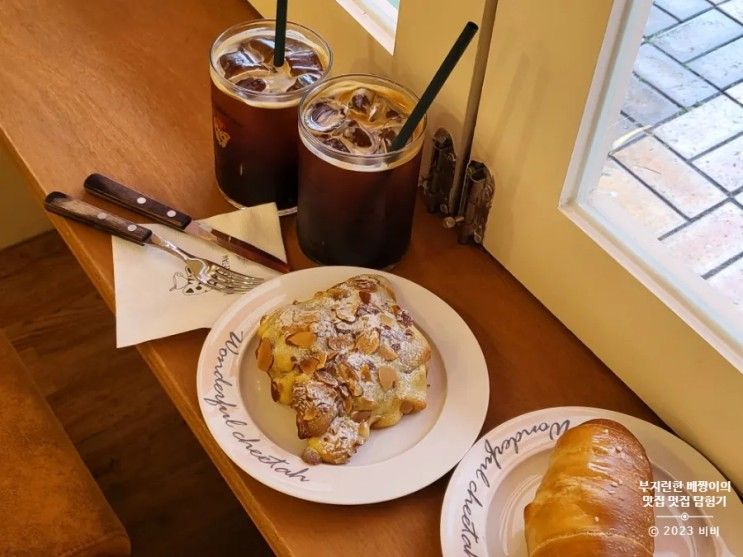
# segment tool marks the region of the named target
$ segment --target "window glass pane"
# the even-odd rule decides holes
[[[610,130],[612,147],[600,178],[588,195],[588,202],[597,207],[612,207],[625,221],[623,225],[645,230],[668,253],[743,311],[743,2],[731,0],[714,3],[707,0],[657,0],[652,6],[620,116]]]

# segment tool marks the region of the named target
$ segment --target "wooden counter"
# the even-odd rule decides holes
[[[89,172],[100,171],[139,188],[200,218],[230,209],[217,192],[213,170],[208,87],[207,53],[214,36],[231,24],[254,16],[243,0],[162,0],[158,1],[6,0],[0,4],[0,126],[4,140],[22,166],[39,201],[52,189],[82,197],[82,181]],[[485,430],[521,413],[545,407],[563,405],[597,406],[628,413],[658,423],[657,417],[519,283],[484,251],[456,243],[455,234],[442,228],[439,220],[418,210],[411,251],[394,272],[415,281],[442,297],[463,316],[481,343],[491,373],[491,397]],[[387,555],[435,555],[439,553],[439,513],[447,477],[408,497],[386,503],[350,508],[308,503],[285,496],[261,485],[236,468],[211,438],[199,412],[195,391],[195,368],[205,331],[196,331],[140,345],[139,350],[180,412],[274,550],[281,555],[318,555],[318,539],[327,555]],[[110,238],[85,227],[54,217],[53,222],[109,306],[114,304]],[[283,229],[291,264],[297,269],[310,265],[297,248],[293,218],[283,220]]]

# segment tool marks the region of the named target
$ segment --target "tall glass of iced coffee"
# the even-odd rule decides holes
[[[407,250],[411,235],[412,221],[426,120],[420,122],[406,145],[396,151],[389,148],[418,100],[414,93],[393,81],[374,75],[356,74],[336,77],[316,85],[308,91],[299,108],[300,159],[299,164],[299,198],[297,222],[299,244],[307,256],[320,263],[386,268],[398,262]]]
[[[285,61],[281,67],[274,66],[275,20],[257,20],[233,26],[225,31],[215,40],[210,53],[211,92],[213,112],[213,131],[216,175],[219,188],[231,203],[237,206],[250,206],[275,201],[281,214],[294,212],[297,202],[297,154],[298,150],[297,113],[300,100],[309,87],[327,76],[332,64],[332,53],[326,42],[314,32],[300,25],[286,22]]]

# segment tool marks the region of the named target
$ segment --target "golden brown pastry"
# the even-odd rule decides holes
[[[258,367],[272,377],[271,389],[274,400],[295,409],[298,437],[309,440],[302,457],[309,463],[345,463],[366,440],[370,429],[392,426],[405,414],[422,410],[426,405],[427,377],[426,363],[430,357],[430,347],[408,313],[397,305],[394,293],[388,281],[380,275],[359,275],[316,294],[310,299],[276,309],[262,318],[257,334],[260,340],[256,353]]]
[[[559,439],[552,453],[547,471],[532,502],[524,510],[526,539],[529,557],[653,557],[654,541],[647,530],[654,524],[653,508],[644,507],[640,481],[652,482],[652,470],[644,449],[638,440],[622,425],[611,420],[595,419],[570,429]]]

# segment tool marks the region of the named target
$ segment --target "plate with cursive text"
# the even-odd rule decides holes
[[[643,445],[653,468],[653,480],[672,490],[673,499],[662,507],[649,489],[646,503],[654,505],[655,525],[650,532],[655,538],[655,557],[705,557],[743,555],[743,536],[739,528],[743,521],[743,506],[731,485],[709,461],[678,437],[650,423],[618,412],[588,407],[559,407],[545,409],[521,415],[498,426],[478,440],[458,465],[449,482],[443,504],[440,528],[443,557],[527,557],[523,514],[525,506],[532,501],[548,465],[549,458],[558,438],[570,428],[592,419],[611,419],[627,427]],[[715,485],[715,494],[706,488]],[[699,491],[704,483],[704,492]]]
[[[365,504],[393,499],[416,491],[435,481],[455,466],[476,439],[484,421],[489,399],[489,381],[484,356],[473,334],[458,314],[441,299],[417,284],[392,274],[355,267],[317,267],[276,277],[242,296],[215,323],[203,346],[197,369],[197,393],[201,410],[210,432],[224,451],[238,466],[255,479],[281,492],[310,501],[337,504]],[[428,383],[427,406],[422,411],[404,416],[394,427],[373,430],[367,441],[346,465],[308,464],[300,458],[305,442],[298,438],[294,410],[272,401],[270,376],[257,368],[255,354],[258,342],[256,331],[261,317],[275,308],[312,297],[316,293],[357,275],[366,273],[380,274],[390,281],[400,306],[405,307],[430,343],[432,355],[428,365]]]

